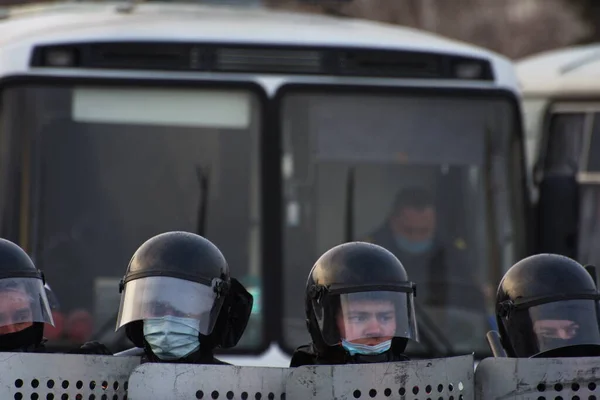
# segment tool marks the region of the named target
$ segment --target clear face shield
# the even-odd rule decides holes
[[[380,286],[356,288],[337,288],[332,287],[319,297],[313,299],[312,304],[322,336],[326,344],[332,346],[340,344],[347,348],[361,348],[368,346],[376,351],[380,345],[389,348],[392,338],[399,338],[410,339],[418,342],[419,339],[414,308],[413,286],[407,287],[399,286],[383,288]]]
[[[600,346],[600,330],[598,312],[599,302],[593,299],[574,299],[546,303],[535,305],[525,308],[514,310],[504,322],[512,344],[517,355],[530,356],[572,346],[589,345]]]
[[[59,311],[60,309],[60,305],[58,301],[58,299],[54,292],[52,290],[50,286],[46,283],[44,286],[49,305],[51,310],[54,311]]]
[[[17,332],[27,328],[35,322],[48,324],[54,326],[54,322],[52,316],[44,285],[41,279],[20,277],[0,279],[0,334],[4,334]]]
[[[214,279],[212,286],[177,278],[160,276],[152,276],[134,280],[127,282],[122,293],[119,314],[117,320],[116,330],[131,322],[162,318],[176,318],[191,321],[202,335],[209,335],[213,329],[226,296],[217,296],[216,285],[222,281]]]

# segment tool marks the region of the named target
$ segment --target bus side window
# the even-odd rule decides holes
[[[547,144],[544,168],[545,174],[558,174],[563,175],[576,173],[581,159],[584,128],[585,114],[581,113],[565,113],[552,115],[547,140]]]

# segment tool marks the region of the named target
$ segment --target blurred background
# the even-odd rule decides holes
[[[594,42],[600,38],[600,2],[593,0],[355,0],[351,1],[343,0],[318,1],[313,0],[197,0],[201,3],[212,4],[220,3],[265,6],[272,8],[368,19],[422,29],[487,48],[514,59],[540,52],[570,45]],[[41,2],[33,0],[0,0],[0,5],[6,6]]]
[[[442,285],[452,302],[430,305],[432,336],[452,335],[446,353],[430,343],[410,351],[426,356],[470,352],[488,354],[485,332],[495,327],[494,308],[495,290],[503,273],[519,259],[533,252],[557,252],[585,262],[600,262],[600,252],[594,252],[600,233],[600,161],[590,156],[600,151],[600,104],[577,105],[577,95],[554,108],[552,67],[563,73],[563,66],[521,65],[518,81],[510,64],[494,58],[497,77],[488,79],[478,60],[456,62],[458,86],[470,87],[472,75],[459,76],[459,66],[474,67],[489,99],[454,92],[453,96],[370,93],[331,94],[328,88],[311,95],[293,91],[267,102],[246,88],[217,92],[199,88],[190,95],[166,85],[149,91],[134,87],[92,88],[73,83],[24,85],[2,89],[2,126],[7,140],[27,134],[36,140],[13,144],[32,151],[32,197],[37,203],[22,213],[31,216],[31,243],[21,242],[47,276],[56,326],[45,333],[58,350],[95,339],[118,351],[132,346],[123,334],[115,335],[115,321],[120,301],[119,282],[132,253],[149,237],[172,229],[203,233],[225,253],[233,272],[255,297],[253,316],[237,350],[256,355],[277,341],[290,356],[294,348],[309,341],[304,314],[304,282],[313,263],[326,249],[349,239],[366,240],[393,222],[403,209],[391,210],[402,190],[422,185],[428,194],[419,206],[436,211],[422,229],[442,237],[448,254],[448,279],[437,280],[441,264],[434,258],[431,270],[416,267],[408,275],[432,284],[419,293],[439,294]],[[348,31],[334,29],[343,18],[359,18],[419,29],[497,52],[515,61],[546,51],[599,41],[600,1],[582,0],[194,0],[189,4],[226,4],[334,16],[321,26],[309,19],[277,13],[273,30],[293,21],[305,31],[288,30],[295,35],[331,30],[345,39]],[[24,23],[18,31],[19,19],[3,13],[7,39],[31,33],[35,44],[45,42],[62,23],[74,25],[72,41],[116,40],[93,48],[108,62],[93,73],[112,68],[124,76],[134,69],[161,70],[151,61],[162,56],[169,64],[180,48],[169,43],[159,49],[146,44],[124,45],[117,43],[151,20],[129,22],[116,7],[114,27],[94,20],[99,33],[85,32],[86,18],[110,4],[100,1],[85,1],[89,7],[77,10],[83,1],[68,1],[69,7],[48,7],[44,34]],[[15,166],[6,180],[6,238],[26,237],[18,219],[21,202],[14,189],[21,161],[19,151],[7,152]],[[402,34],[377,26],[363,29],[366,46],[378,47],[388,33],[403,46],[420,46],[432,53],[443,39],[402,30]],[[209,32],[223,30],[220,18],[241,28],[226,41],[245,43],[261,13],[221,14],[205,10]],[[580,67],[582,87],[595,99],[600,88],[593,88],[596,49],[575,49],[568,72]],[[77,52],[68,46],[48,49],[41,69],[59,67],[80,73]],[[412,56],[389,63],[397,68],[428,68]],[[370,159],[362,159],[365,141],[354,145],[346,138],[375,142]],[[386,143],[391,137],[403,151],[390,160]],[[235,49],[233,60],[254,66],[255,59]],[[194,118],[200,109],[223,120],[198,121]],[[1,8],[43,2],[0,0]],[[205,29],[193,16],[186,21],[190,32]],[[515,97],[498,96],[495,85],[505,89],[507,81]],[[147,5],[147,16],[169,9]],[[286,58],[256,53],[274,64]],[[444,89],[446,75],[429,82]],[[389,68],[383,61],[365,76]],[[322,140],[323,154],[313,151],[315,140]],[[538,245],[530,245],[528,236],[536,229]],[[144,105],[149,97],[156,100],[150,113]],[[324,76],[327,84],[339,84],[338,77]],[[282,141],[262,141],[263,135],[275,135]],[[56,17],[63,12],[72,16],[67,23]],[[397,257],[410,266],[417,265],[405,255]],[[263,156],[262,150],[277,151],[278,157]],[[172,64],[160,73],[170,79]],[[207,220],[196,216],[207,207]],[[395,86],[385,81],[377,90]],[[364,71],[378,60],[368,59]],[[516,89],[524,90],[520,105]],[[199,32],[197,42],[209,41]],[[277,197],[282,209],[271,206]],[[418,70],[416,85],[424,83]],[[182,3],[150,0],[144,3]],[[250,69],[247,77],[262,74]],[[353,83],[352,74],[342,79]]]

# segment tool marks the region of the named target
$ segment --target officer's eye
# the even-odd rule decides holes
[[[162,304],[157,304],[152,307],[152,312],[154,315],[158,315],[162,316],[167,314],[168,312],[168,308],[166,305]]]
[[[540,335],[545,336],[556,336],[557,334],[556,330],[552,329],[542,329],[539,331]]]
[[[163,307],[160,305],[153,305],[151,308],[151,309],[153,313],[157,313],[161,311]]]
[[[351,322],[353,322],[357,323],[366,321],[368,319],[368,315],[362,314],[352,314],[348,316],[348,320]]]
[[[413,235],[426,235],[428,234],[430,230],[428,228],[414,227],[404,227],[404,231],[406,234]]]
[[[384,322],[385,323],[389,322],[393,319],[393,315],[389,314],[390,315],[380,315],[379,318],[380,322]]]
[[[567,334],[572,335],[576,334],[578,330],[579,326],[577,325],[573,325],[575,326],[571,326],[566,329]]]

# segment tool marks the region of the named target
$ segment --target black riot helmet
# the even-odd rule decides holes
[[[27,253],[17,245],[5,239],[0,239],[0,351],[14,351],[21,348],[39,345],[43,338],[43,328],[45,323],[55,326],[44,286],[45,282],[43,273],[36,268]]]
[[[600,297],[593,278],[583,266],[570,258],[554,254],[538,254],[519,261],[506,272],[498,287],[496,305],[496,316],[502,345],[508,357],[558,357],[586,355],[600,355],[600,334],[598,309]]]
[[[120,284],[121,300],[116,329],[126,326],[127,337],[138,347],[144,347],[144,321],[150,320],[175,318],[184,320],[199,332],[198,337],[201,345],[206,351],[219,347],[227,348],[235,346],[245,330],[252,308],[252,297],[238,281],[230,277],[229,267],[222,253],[213,243],[201,236],[186,232],[166,232],[151,238],[141,245],[132,257],[124,277]]]
[[[379,362],[380,357],[365,356],[352,352],[352,347],[355,343],[376,346],[375,338],[391,338],[391,347],[388,351],[399,355],[405,350],[408,338],[418,341],[418,335],[414,310],[414,297],[416,290],[416,285],[408,280],[407,274],[402,264],[392,253],[380,246],[363,242],[350,242],[333,247],[321,256],[310,271],[306,286],[305,305],[308,329],[316,351],[322,356],[344,350],[348,356],[360,356],[359,362]]]

